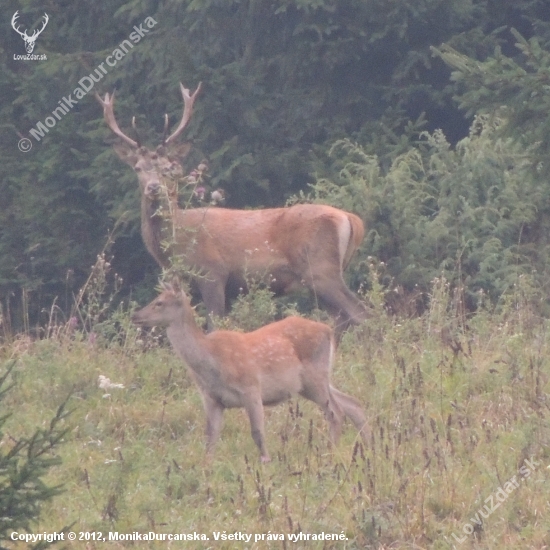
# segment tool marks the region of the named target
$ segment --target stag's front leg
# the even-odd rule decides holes
[[[198,286],[207,311],[207,322],[208,332],[212,332],[215,328],[213,321],[213,316],[223,317],[225,313],[225,289],[227,281],[227,276],[221,276],[210,273],[198,279]]]

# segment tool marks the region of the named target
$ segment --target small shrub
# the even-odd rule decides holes
[[[30,524],[38,520],[42,505],[63,491],[61,485],[48,486],[43,479],[51,468],[61,463],[61,459],[52,453],[62,442],[69,429],[61,427],[62,422],[68,415],[65,402],[60,405],[48,427],[36,430],[30,437],[15,438],[11,435],[7,435],[1,431],[10,415],[6,414],[0,417],[0,440],[4,443],[0,448],[0,542],[11,540],[10,534],[14,531],[34,532]],[[7,379],[16,363],[12,363],[0,378],[0,402],[12,387],[4,387]],[[43,543],[27,546],[32,549],[46,547]]]

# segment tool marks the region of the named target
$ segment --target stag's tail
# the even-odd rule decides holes
[[[364,238],[365,234],[365,230],[363,222],[357,215],[346,212],[347,217],[350,224],[350,235],[349,242],[344,255],[342,268],[346,269],[353,255],[360,245]]]

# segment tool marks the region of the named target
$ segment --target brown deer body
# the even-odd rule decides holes
[[[366,441],[367,428],[365,415],[358,401],[331,386],[330,379],[334,348],[333,332],[327,325],[297,317],[290,317],[278,322],[272,323],[252,332],[216,331],[205,335],[197,325],[188,297],[180,289],[165,285],[164,291],[146,307],[134,313],[132,320],[138,325],[166,327],[168,337],[174,349],[190,368],[202,396],[207,419],[206,425],[207,453],[210,457],[221,432],[223,411],[227,408],[245,408],[250,420],[251,434],[260,451],[262,463],[270,460],[265,442],[263,406],[277,404],[297,394],[316,403],[322,409],[329,424],[331,440],[336,444],[341,433],[344,417],[348,416]]]
[[[368,315],[362,302],[347,288],[343,278],[343,271],[364,237],[364,225],[358,216],[329,206],[319,205],[297,205],[285,208],[254,210],[236,210],[216,208],[198,208],[182,209],[177,206],[177,192],[174,188],[174,180],[183,177],[183,167],[173,158],[186,155],[191,145],[174,146],[173,141],[181,132],[190,118],[194,100],[200,88],[192,95],[181,85],[185,106],[182,120],[176,131],[153,153],[122,133],[116,122],[113,110],[113,97],[98,98],[104,109],[105,120],[114,133],[124,140],[124,144],[115,146],[115,150],[121,159],[133,168],[139,178],[142,201],[141,226],[143,240],[149,252],[162,267],[170,267],[172,257],[180,256],[188,267],[201,273],[196,281],[207,309],[209,330],[213,328],[211,315],[223,316],[225,312],[227,286],[245,287],[245,275],[255,277],[267,277],[271,288],[277,293],[286,293],[301,286],[309,288],[336,318],[339,329],[362,322]]]

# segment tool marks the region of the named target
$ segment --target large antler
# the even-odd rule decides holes
[[[117,123],[115,118],[113,109],[115,92],[110,97],[107,92],[103,100],[96,91],[96,97],[103,107],[104,114],[104,118],[109,128],[118,136],[131,146],[135,148],[139,148],[139,143],[132,139],[122,132]]]
[[[17,10],[13,16],[11,22],[12,28],[26,40],[32,41],[34,39],[43,31],[47,24],[49,20],[49,16],[45,13],[43,17],[44,17],[44,22],[40,30],[36,29],[33,32],[32,36],[28,36],[26,30],[25,32],[21,32],[16,24],[19,15]]]
[[[168,116],[165,114],[165,119],[163,145],[166,145],[178,137],[187,125],[192,115],[194,101],[201,88],[202,84],[200,82],[194,93],[190,96],[190,90],[186,88],[180,82],[180,86],[184,102],[184,108],[182,118],[177,128],[170,136],[166,138],[168,127]],[[103,107],[104,113],[104,118],[108,126],[113,132],[127,143],[133,147],[137,148],[141,145],[122,132],[116,121],[113,108],[115,92],[110,97],[107,92],[103,100],[96,91],[95,96]],[[135,130],[135,118],[132,124]]]
[[[192,113],[194,101],[201,88],[202,84],[200,82],[194,93],[190,96],[190,90],[185,88],[182,83],[179,83],[184,101],[184,108],[182,118],[177,128],[169,137],[164,139],[163,144],[166,145],[178,137],[190,120]],[[165,135],[167,128],[167,118],[165,114]]]

